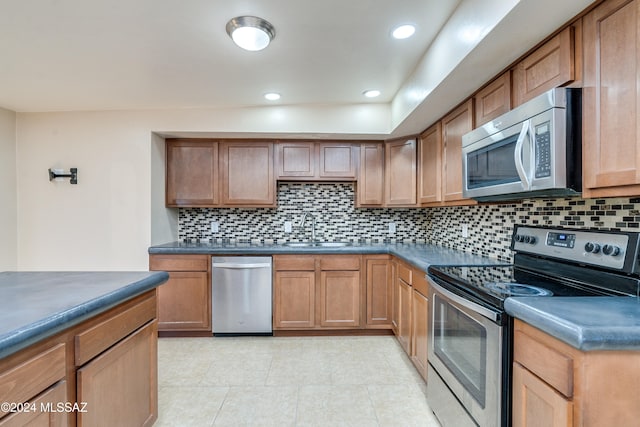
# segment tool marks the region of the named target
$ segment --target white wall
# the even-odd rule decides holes
[[[18,252],[17,265],[20,270],[146,270],[148,266],[147,249],[149,245],[174,239],[176,234],[176,211],[164,209],[164,153],[161,135],[194,132],[200,135],[222,133],[226,135],[312,132],[321,133],[343,133],[349,135],[378,135],[383,139],[389,131],[389,107],[377,105],[365,106],[346,106],[341,109],[331,108],[274,107],[270,114],[264,114],[264,109],[245,109],[241,111],[215,110],[25,113],[17,113],[18,229]],[[78,185],[70,185],[69,180],[49,183],[47,170],[52,167],[66,169],[78,167]]]
[[[17,269],[17,211],[16,156],[16,114],[12,111],[0,108],[0,231],[0,271]]]

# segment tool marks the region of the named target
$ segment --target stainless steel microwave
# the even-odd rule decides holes
[[[532,197],[554,197],[580,194],[582,186],[582,112],[581,89],[573,88],[555,88],[521,105],[486,124],[464,135],[462,139],[463,183],[463,196],[481,201],[515,200]]]

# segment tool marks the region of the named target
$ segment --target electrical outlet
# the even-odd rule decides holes
[[[461,229],[461,233],[463,238],[465,238],[469,237],[468,229],[468,225],[466,224],[462,224]]]
[[[287,233],[291,233],[292,231],[292,222],[290,221],[285,221],[284,224],[284,232]]]
[[[219,231],[219,223],[215,221],[212,221],[211,224],[211,232],[214,233],[218,233]]]
[[[394,234],[396,231],[396,224],[392,222],[393,223],[388,223],[388,230],[389,234]]]

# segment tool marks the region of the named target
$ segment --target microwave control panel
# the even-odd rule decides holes
[[[551,176],[551,123],[548,121],[539,125],[535,126],[534,134],[535,142],[535,178],[543,178]]]

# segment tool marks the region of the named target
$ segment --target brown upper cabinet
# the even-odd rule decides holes
[[[507,71],[476,93],[474,97],[475,111],[475,126],[478,127],[511,110],[511,72]]]
[[[421,134],[418,140],[418,154],[419,158],[418,167],[418,203],[422,205],[442,202],[442,127],[440,121]]]
[[[316,181],[356,180],[358,160],[358,144],[334,142],[277,142],[276,147],[277,179],[299,181],[309,180]]]
[[[214,206],[219,204],[218,163],[218,142],[212,141],[167,140],[166,145],[166,205],[171,207],[188,206]]]
[[[356,184],[357,187],[356,206],[382,206],[384,203],[384,187],[385,183],[384,176],[384,155],[385,147],[383,143],[363,143],[360,147],[360,164],[358,180]]]
[[[573,81],[575,77],[575,66],[574,29],[571,25],[563,30],[526,57],[513,68],[513,107],[518,106],[552,88],[565,85]]]
[[[273,142],[239,141],[230,141],[222,142],[206,140],[166,140],[167,155],[166,168],[166,205],[172,207],[222,207],[226,206],[261,207],[270,207],[276,205],[276,184],[273,163]]]
[[[583,17],[584,69],[583,112],[583,198],[633,196],[640,195],[640,149],[638,144],[640,135],[638,116],[640,65],[638,46],[640,42],[640,1],[609,0],[603,3]]]
[[[235,141],[233,142],[222,142],[220,146],[221,180],[222,189],[221,193],[223,205],[232,206],[255,206],[268,207],[276,205],[276,184],[273,165],[273,142],[253,142]]]
[[[444,202],[476,203],[468,199],[464,199],[462,193],[463,186],[462,169],[462,136],[473,129],[473,99],[469,99],[459,106],[442,119],[442,142],[443,146],[442,163],[443,190],[442,191]]]
[[[416,189],[417,175],[416,171],[417,167],[417,146],[415,138],[408,139],[403,138],[386,142],[385,147],[385,202],[386,206],[415,206],[417,195]]]

